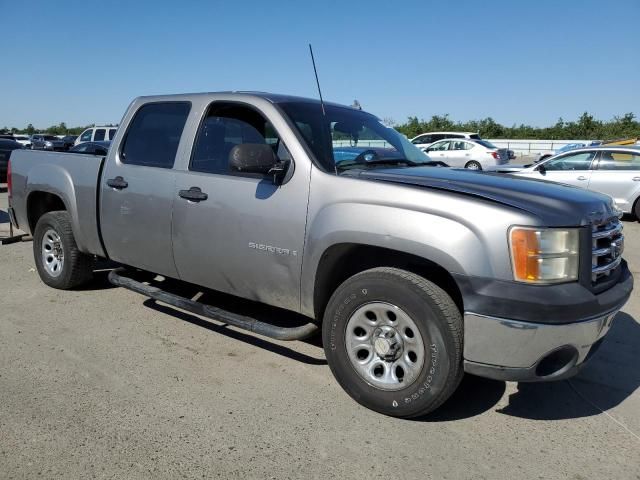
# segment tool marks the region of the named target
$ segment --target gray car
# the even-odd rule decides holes
[[[640,220],[640,147],[605,147],[577,148],[552,157],[539,163],[521,167],[508,167],[499,171],[511,173],[520,177],[532,178],[573,185],[590,190],[607,194],[613,198],[617,207],[625,213],[633,213]]]
[[[31,138],[31,149],[36,150],[64,151],[67,149],[64,141],[56,136],[52,135],[42,134],[34,134]]]

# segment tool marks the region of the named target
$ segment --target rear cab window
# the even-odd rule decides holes
[[[129,125],[120,149],[120,161],[125,164],[172,169],[174,164],[178,147],[191,106],[191,102],[155,102],[142,105],[135,114]]]

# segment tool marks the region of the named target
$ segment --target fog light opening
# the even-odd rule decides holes
[[[578,357],[578,351],[572,346],[563,346],[545,356],[538,364],[536,368],[536,375],[539,377],[546,377],[559,375],[565,372],[571,368],[576,364]]]

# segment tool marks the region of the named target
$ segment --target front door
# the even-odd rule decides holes
[[[435,143],[428,147],[426,151],[427,155],[434,161],[441,161],[452,167],[449,160],[450,153],[449,148],[451,142],[447,140],[442,140]]]
[[[291,160],[288,150],[265,115],[251,107],[236,103],[214,102],[208,107],[198,130],[189,162],[177,172],[174,192],[173,241],[175,261],[181,279],[217,290],[292,310],[299,310],[300,279],[309,188],[309,168],[306,164],[296,165],[293,175],[282,185],[275,185],[268,175],[244,174],[229,169],[229,155],[234,146],[245,143],[269,144],[281,160]]]
[[[589,188],[589,183],[592,173],[591,166],[596,155],[597,151],[581,151],[566,154],[549,160],[536,167],[534,170],[526,173],[518,174],[528,177],[577,186],[585,189]]]
[[[147,103],[137,110],[122,141],[120,150],[110,152],[101,179],[101,199],[100,206],[102,234],[106,250],[110,258],[121,263],[172,277],[177,277],[171,242],[171,223],[175,177],[173,167],[184,127],[191,105],[186,102],[163,102],[159,103]]]

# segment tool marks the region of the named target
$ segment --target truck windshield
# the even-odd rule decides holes
[[[354,168],[370,168],[389,165],[416,166],[428,164],[430,158],[411,143],[402,135],[392,128],[386,126],[374,115],[355,109],[325,104],[325,116],[318,103],[304,102],[284,102],[277,105],[284,111],[320,164],[328,171],[341,171]]]

